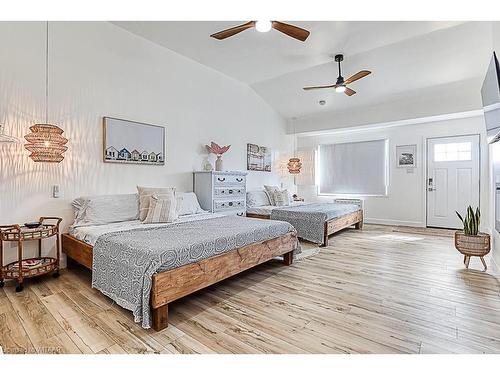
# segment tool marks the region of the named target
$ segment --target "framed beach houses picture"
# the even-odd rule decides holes
[[[103,158],[104,162],[152,165],[164,165],[165,161],[165,127],[109,117],[103,117]]]
[[[262,171],[271,172],[272,156],[270,147],[259,146],[255,144],[247,144],[247,170],[254,171]]]
[[[404,145],[396,146],[397,168],[416,168],[416,159],[417,145],[413,145]]]

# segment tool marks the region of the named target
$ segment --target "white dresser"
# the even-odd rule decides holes
[[[198,198],[200,204],[203,209],[211,212],[222,213],[229,215],[245,216],[246,212],[246,172],[232,171],[215,171],[207,172],[201,171],[199,172],[194,172],[194,191]]]

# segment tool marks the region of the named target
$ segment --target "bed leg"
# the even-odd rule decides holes
[[[156,331],[160,331],[168,326],[168,304],[155,308],[153,308],[152,311],[153,329]]]
[[[355,224],[355,229],[359,229],[359,230],[363,228],[363,221],[359,221],[359,222]]]
[[[291,251],[289,252],[284,254],[283,257],[283,263],[288,266],[290,266],[293,262],[293,251]]]

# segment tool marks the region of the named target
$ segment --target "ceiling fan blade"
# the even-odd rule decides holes
[[[210,35],[210,37],[220,40],[230,37],[239,33],[255,26],[256,21],[249,21],[247,23],[227,29]]]
[[[362,78],[370,74],[371,74],[371,72],[366,70],[362,70],[350,77],[344,81],[345,84],[349,84]]]
[[[304,87],[303,90],[307,90],[320,89],[329,88],[333,88],[337,85],[334,84],[332,85],[320,86],[316,86]]]
[[[277,21],[272,21],[272,28],[285,34],[301,41],[305,41],[308,37],[310,33],[310,32],[306,30],[299,27],[284,23]]]
[[[344,92],[347,96],[351,96],[357,93],[353,90],[347,87],[346,88]]]

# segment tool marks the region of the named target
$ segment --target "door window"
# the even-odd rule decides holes
[[[452,143],[434,144],[434,162],[451,161],[468,161],[472,160],[472,142],[461,142],[459,143]]]

